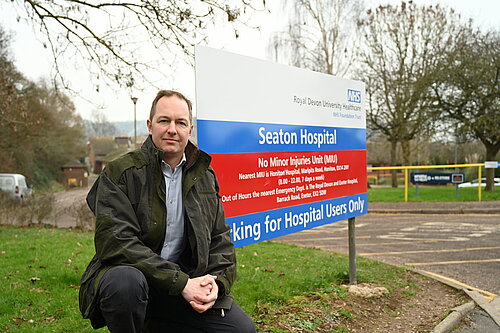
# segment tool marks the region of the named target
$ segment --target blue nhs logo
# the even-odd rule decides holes
[[[349,89],[347,91],[348,98],[348,102],[362,103],[361,102],[361,91]]]

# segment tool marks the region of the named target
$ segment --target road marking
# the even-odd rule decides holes
[[[311,242],[318,241],[335,240],[339,240],[346,239],[347,241],[347,237],[333,237],[313,238],[306,238],[303,237],[299,238],[287,238],[286,241],[297,242]],[[356,239],[367,239],[372,238],[371,236],[357,236]]]
[[[440,242],[437,240],[426,240],[417,242],[413,241],[407,241],[395,242],[391,242],[367,243],[359,243],[355,244],[359,247],[364,246],[366,246],[391,245],[402,245],[400,244],[406,245],[410,245],[418,243],[435,243]]]
[[[427,239],[426,240],[414,241],[411,240],[395,242],[386,242],[364,243],[356,243],[357,247],[379,246],[394,245],[411,245],[425,243],[435,243],[443,241],[436,239],[431,240]],[[282,239],[285,242],[300,242],[306,239],[302,237],[298,238],[293,238],[289,235],[284,236]],[[345,236],[326,238],[320,238],[323,240],[347,240],[347,235]],[[366,239],[373,238],[373,236],[356,236],[356,239],[360,239],[362,238]],[[347,247],[349,244],[342,244],[332,243],[337,247]],[[308,238],[307,241],[312,241],[317,238]],[[493,238],[482,238],[482,240],[490,240]]]
[[[384,235],[378,236],[376,237],[383,239],[408,240],[411,241],[420,241],[429,240],[428,238],[420,238],[408,237],[409,235],[402,233],[393,233],[389,235]],[[452,236],[454,237],[444,238],[438,238],[430,239],[430,240],[437,241],[457,242],[460,241],[469,241],[469,238],[464,237]]]
[[[386,252],[370,253],[359,253],[360,256],[371,256],[388,255],[407,254],[430,253],[440,253],[455,252],[459,252],[476,251],[485,250],[500,249],[500,245],[495,247],[485,247],[471,248],[453,249],[431,250],[425,250],[403,251]]]
[[[425,272],[423,273],[439,278],[437,279],[442,279],[470,290],[474,290],[484,295],[484,296],[487,300],[490,301],[500,296],[484,290],[482,290],[477,288],[466,284],[454,279],[435,273],[421,270],[421,272]]]
[[[366,246],[370,246],[389,245],[412,245],[416,243],[435,243],[439,241],[437,241],[431,240],[433,241],[410,242],[412,241],[395,242],[381,243],[383,242],[377,243],[356,243],[356,247],[358,248]],[[329,246],[342,247],[348,247],[347,243],[343,244],[332,244]],[[341,238],[347,241],[346,237]],[[356,237],[357,240],[360,237]],[[290,241],[294,241],[296,240],[292,240]]]
[[[441,238],[432,238],[444,241],[467,241],[473,238],[477,238],[484,237],[500,230],[497,225],[489,225],[469,223],[432,222],[427,222],[418,225],[402,228],[398,231],[389,232],[388,234],[376,236],[379,238],[384,239],[410,240],[418,241],[430,238],[425,236],[436,237],[436,235]]]
[[[500,259],[485,259],[483,260],[473,260],[453,261],[434,262],[420,263],[405,263],[405,265],[412,266],[418,266],[437,265],[449,265],[453,264],[474,263],[481,263],[496,262],[500,262]]]

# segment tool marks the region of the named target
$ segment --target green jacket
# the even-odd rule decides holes
[[[196,277],[208,274],[216,275],[219,288],[219,296],[214,308],[230,309],[232,302],[231,287],[236,275],[236,262],[233,244],[230,239],[230,229],[225,222],[224,214],[218,191],[218,183],[214,172],[210,165],[211,157],[189,142],[185,150],[187,160],[183,168],[183,199],[187,237],[187,244],[178,264],[167,261],[160,256],[164,240],[166,222],[165,183],[161,168],[163,152],[157,149],[149,137],[140,149],[129,153],[109,163],[89,192],[86,201],[96,217],[95,245],[96,253],[82,276],[79,297],[80,310],[84,318],[90,318],[94,328],[105,326],[99,311],[93,312],[97,299],[96,295],[103,274],[111,267],[118,265],[128,265],[139,269],[153,288],[169,295],[179,295],[186,284],[189,277]]]

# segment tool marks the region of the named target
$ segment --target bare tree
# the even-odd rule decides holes
[[[356,23],[363,9],[361,0],[297,0],[295,1],[285,1],[285,8],[291,8],[291,14],[285,31],[276,34],[272,37],[268,47],[269,51],[277,61],[283,61],[295,66],[333,75],[344,76],[353,62],[355,54],[355,46],[358,39],[357,27]]]
[[[97,109],[92,111],[91,120],[86,122],[87,132],[88,137],[95,137],[114,136],[116,133],[116,128],[113,124],[109,122],[106,116],[102,110]]]
[[[487,161],[495,161],[500,148],[500,31],[483,32],[473,29],[469,26],[465,26],[461,34],[457,36],[457,41],[447,54],[446,63],[443,67],[438,78],[433,86],[439,112],[442,117],[454,119],[460,124],[460,128],[473,138],[481,141],[485,148]],[[486,169],[486,190],[494,190],[494,169]]]
[[[445,9],[439,6],[417,6],[411,0],[407,3],[403,1],[399,6],[386,5],[367,11],[367,16],[359,23],[364,29],[364,38],[361,59],[363,66],[360,76],[367,83],[368,107],[367,118],[369,126],[383,134],[391,144],[391,165],[397,165],[396,145],[401,144],[404,164],[410,164],[410,140],[433,129],[433,122],[430,111],[431,107],[430,88],[436,71],[441,65],[445,50],[452,44],[459,17],[450,9]],[[392,185],[397,186],[396,174],[393,172]]]
[[[44,39],[44,46],[50,50],[55,62],[55,80],[68,88],[63,69],[66,61],[73,65],[77,63],[86,65],[93,78],[101,78],[124,87],[137,86],[138,81],[153,84],[152,80],[146,76],[153,70],[158,72],[168,69],[178,55],[191,57],[194,51],[192,46],[206,39],[205,29],[222,16],[236,29],[235,25],[243,12],[254,9],[253,2],[263,4],[265,0],[187,0],[183,1],[169,0],[94,0],[11,0],[12,5],[16,8],[18,19],[34,26]]]

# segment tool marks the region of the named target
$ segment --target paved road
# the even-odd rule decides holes
[[[404,265],[452,279],[476,289],[486,296],[500,295],[500,224],[500,214],[401,214],[370,214],[356,217],[356,241],[357,255],[400,266]],[[343,221],[279,238],[277,240],[344,253],[348,254],[347,229],[347,221]]]
[[[54,207],[50,215],[45,218],[43,222],[52,225],[63,228],[67,228],[85,225],[88,223],[80,222],[79,217],[84,216],[90,216],[91,212],[86,205],[85,198],[90,188],[82,189],[78,188],[63,192],[54,193]]]

